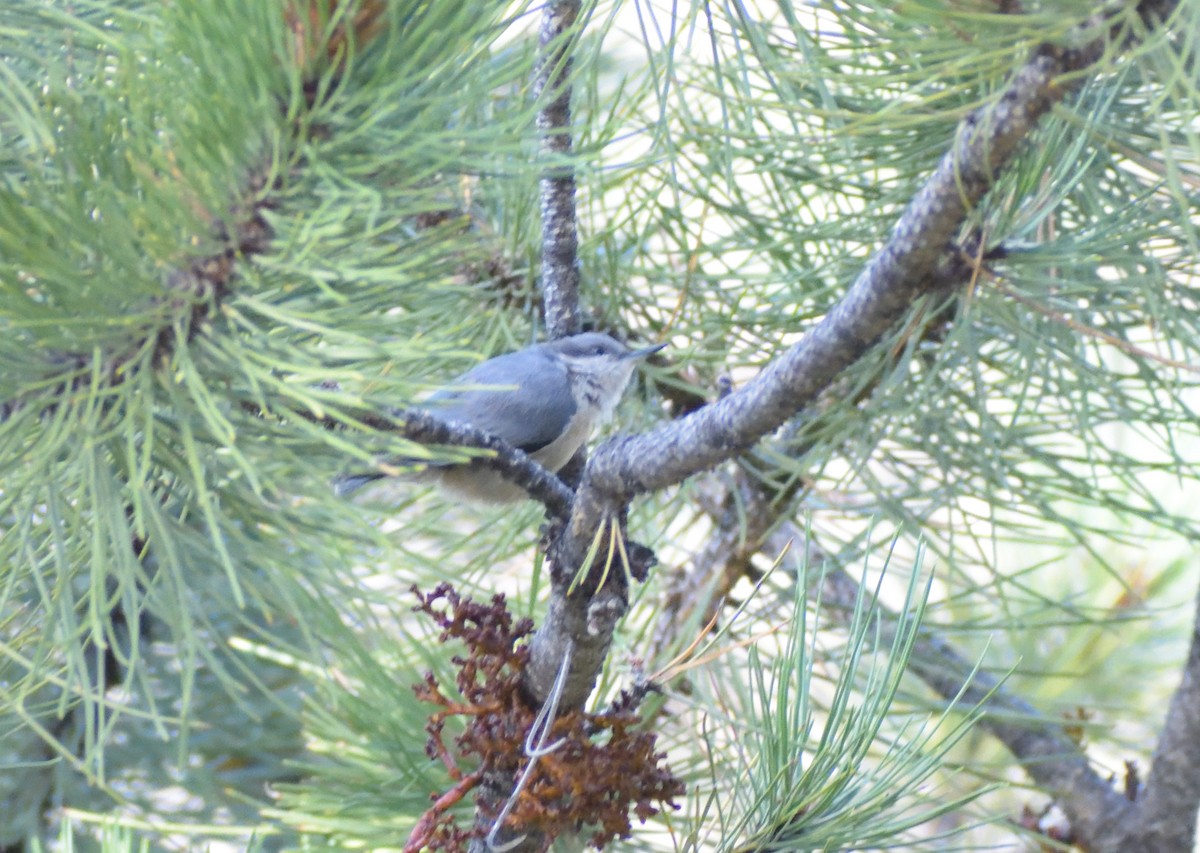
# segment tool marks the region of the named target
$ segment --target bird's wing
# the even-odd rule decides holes
[[[423,407],[434,414],[492,432],[512,445],[528,453],[533,453],[551,443],[565,431],[577,409],[565,365],[548,355],[523,351],[493,358],[480,364],[457,379],[452,386],[432,396]],[[456,391],[458,385],[480,386]]]

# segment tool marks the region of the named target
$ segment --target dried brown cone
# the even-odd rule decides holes
[[[485,777],[518,779],[530,760],[537,761],[528,782],[516,797],[504,824],[507,830],[550,840],[562,834],[592,829],[591,843],[599,849],[614,838],[630,836],[633,815],[643,822],[684,793],[684,785],[661,763],[666,754],[656,751],[656,734],[638,730],[639,720],[631,694],[625,694],[609,711],[597,715],[575,710],[555,720],[545,741],[558,747],[532,759],[525,754],[525,740],[538,712],[529,706],[521,690],[522,673],[529,653],[521,641],[533,630],[529,619],[514,621],[501,594],[485,605],[460,597],[448,583],[421,597],[417,610],[434,618],[442,629],[439,640],[457,639],[465,643],[469,654],[452,658],[459,671],[456,680],[460,700],[447,697],[432,674],[414,688],[419,697],[441,707],[429,718],[427,754],[442,761],[457,784],[447,792],[433,795],[434,805],[418,824],[405,849],[460,850],[468,839],[479,836],[483,830],[459,828],[449,810]],[[456,740],[453,754],[442,738],[445,721],[452,716],[464,717],[467,728]],[[474,758],[479,765],[465,772],[459,762]]]

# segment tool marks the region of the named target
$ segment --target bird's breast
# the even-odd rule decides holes
[[[564,466],[587,439],[595,423],[592,410],[585,410],[581,407],[577,407],[576,414],[572,417],[563,433],[551,443],[533,453],[531,457],[552,472],[556,472]]]

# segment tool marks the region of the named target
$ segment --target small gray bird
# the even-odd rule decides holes
[[[639,362],[663,348],[664,344],[633,350],[605,333],[585,333],[540,344],[487,360],[454,380],[449,387],[433,395],[420,407],[443,419],[485,430],[524,452],[553,473],[562,468],[591,434],[592,430],[611,416]],[[491,469],[461,465],[431,465],[413,479],[438,480],[443,488],[471,500],[502,504],[528,498],[526,492]],[[341,496],[388,474],[373,472],[345,475],[335,480],[335,491]],[[391,464],[411,464],[412,460],[401,459]]]

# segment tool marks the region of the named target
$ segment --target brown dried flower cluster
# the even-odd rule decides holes
[[[419,697],[441,708],[429,718],[427,754],[442,761],[456,784],[449,791],[433,795],[434,804],[414,829],[405,850],[461,850],[484,829],[460,829],[449,810],[485,780],[504,780],[510,788],[531,759],[525,753],[525,737],[537,714],[521,694],[521,677],[528,658],[527,647],[519,642],[533,630],[529,619],[514,622],[502,595],[495,595],[489,605],[466,600],[445,583],[421,598],[417,609],[435,619],[442,629],[440,640],[458,639],[467,646],[467,656],[454,656],[458,700],[447,697],[431,673],[414,688]],[[504,824],[509,831],[550,841],[561,833],[594,829],[590,842],[598,849],[616,837],[629,837],[632,813],[643,822],[684,793],[684,785],[661,764],[664,754],[655,752],[656,735],[637,730],[636,700],[626,693],[603,715],[570,710],[554,721],[546,742],[561,742],[558,748],[532,759],[538,763],[517,798]],[[450,750],[443,737],[445,721],[452,716],[463,717],[467,726]],[[464,758],[477,766],[468,772],[459,765]]]

